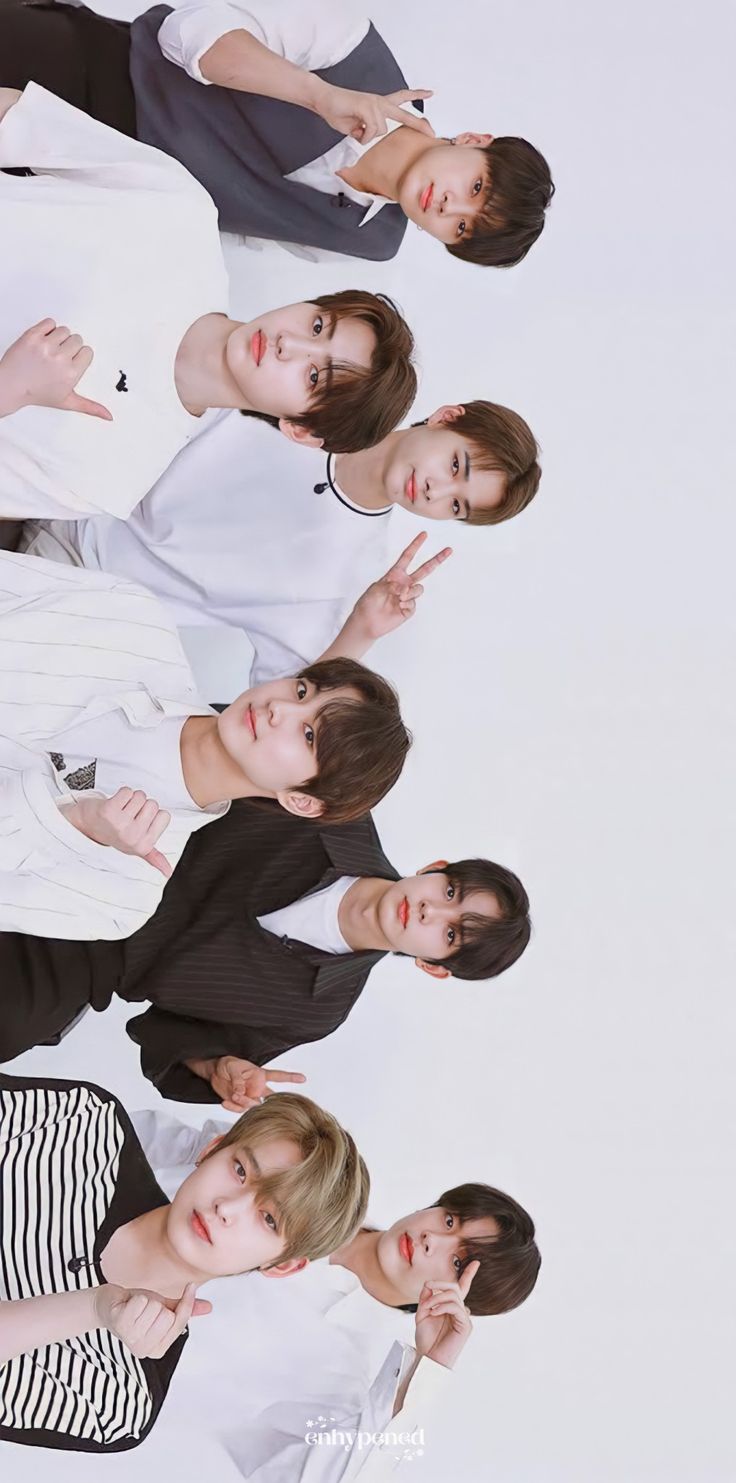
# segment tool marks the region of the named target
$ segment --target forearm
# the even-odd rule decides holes
[[[216,1067],[216,1058],[206,1059],[193,1059],[184,1060],[184,1064],[191,1072],[209,1083]]]
[[[0,1365],[19,1355],[82,1335],[98,1327],[99,1323],[95,1310],[95,1288],[83,1291],[52,1294],[32,1298],[0,1302]]]
[[[320,657],[320,661],[342,658],[361,660],[372,646],[375,640],[367,631],[354,609],[345,622],[331,645]]]
[[[314,74],[277,55],[259,41],[248,30],[240,29],[228,32],[217,40],[200,58],[199,65],[202,74],[210,83],[240,91],[249,92],[295,104],[317,112],[319,102],[329,87]]]

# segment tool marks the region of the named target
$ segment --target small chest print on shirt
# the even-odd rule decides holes
[[[118,382],[116,384],[116,391],[121,392],[128,392],[127,377],[125,372],[121,370]]]
[[[68,787],[73,790],[80,791],[94,789],[96,773],[96,758],[72,772],[67,771],[67,765],[63,755],[52,751],[49,756],[56,771],[62,775]]]

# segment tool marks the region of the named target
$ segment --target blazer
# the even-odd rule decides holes
[[[186,1101],[218,1102],[208,1083],[187,1068],[184,1061],[232,1054],[260,1065],[298,1045],[330,1035],[349,1014],[382,951],[364,951],[335,955],[261,929],[256,917],[285,906],[347,874],[396,880],[400,877],[383,852],[371,817],[344,825],[320,828],[264,800],[236,801],[223,821],[193,837],[165,890],[159,909],[144,927],[120,945],[125,963],[116,991],[127,1000],[149,999],[152,1007],[130,1021],[126,1031],[141,1048],[141,1069],[165,1097]]]
[[[283,177],[326,153],[342,137],[321,118],[294,104],[217,86],[205,87],[164,56],[157,41],[158,31],[172,7],[159,4],[134,20],[131,29],[130,74],[135,95],[138,138],[176,157],[206,187],[218,207],[220,229],[267,239],[317,247],[371,260],[387,260],[396,255],[406,230],[406,217],[399,204],[386,205],[362,228],[367,208],[341,195],[333,196]],[[334,86],[385,94],[406,88],[406,80],[386,43],[372,24],[364,38],[343,60],[315,74]]]

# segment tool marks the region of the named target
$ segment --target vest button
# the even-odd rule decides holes
[[[79,1257],[73,1257],[67,1264],[68,1270],[74,1273],[79,1272],[86,1263],[84,1259]]]

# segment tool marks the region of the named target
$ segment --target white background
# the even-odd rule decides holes
[[[441,854],[486,853],[520,870],[532,897],[535,939],[520,965],[490,985],[434,984],[402,961],[382,963],[346,1025],[331,1039],[283,1059],[354,1132],[374,1174],[373,1220],[389,1222],[464,1179],[487,1180],[511,1191],[534,1213],[545,1264],[534,1297],[512,1316],[480,1319],[459,1367],[452,1410],[428,1419],[427,1455],[414,1465],[419,1483],[458,1477],[541,1483],[733,1483],[736,1457],[728,1416],[733,1390],[733,1003],[734,969],[733,428],[733,10],[724,3],[576,3],[377,0],[371,10],[413,85],[436,87],[430,116],[439,132],[473,129],[525,134],[550,158],[558,192],[543,237],[525,264],[509,273],[463,267],[410,225],[397,261],[309,265],[281,252],[237,252],[234,309],[245,317],[288,300],[353,285],[391,292],[416,330],[421,361],[420,417],[442,402],[482,396],[508,403],[527,416],[543,445],[544,479],[536,504],[508,527],[454,533],[455,557],[433,581],[416,621],[384,645],[375,662],[398,686],[416,742],[402,781],[377,815],[387,853],[406,873]],[[163,1105],[139,1074],[120,1008],[87,1020],[58,1050],[37,1051],[15,1063],[18,1070],[93,1077],[134,1105]],[[73,1459],[4,1448],[4,1478],[78,1476]],[[144,1480],[153,1476],[145,1450],[95,1467]],[[396,549],[417,522],[395,515]]]

